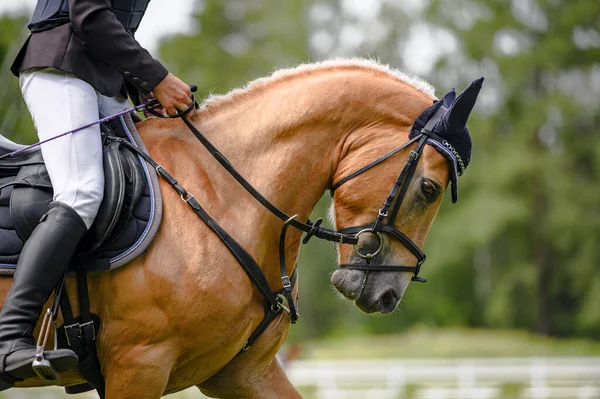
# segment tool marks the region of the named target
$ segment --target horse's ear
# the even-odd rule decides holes
[[[474,106],[483,83],[484,78],[481,77],[470,84],[455,100],[450,108],[443,117],[443,118],[454,130],[459,131],[463,130],[465,127],[469,116]],[[444,103],[445,101],[445,96],[444,97]]]
[[[446,108],[450,108],[454,101],[455,101],[456,95],[455,88],[452,88],[448,93],[443,96],[442,101],[442,105]]]

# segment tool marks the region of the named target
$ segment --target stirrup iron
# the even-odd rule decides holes
[[[51,362],[44,358],[44,349],[53,326],[53,313],[51,308],[48,308],[44,317],[40,334],[36,346],[36,354],[32,363],[32,369],[42,380],[49,381],[59,381],[60,378],[59,374]]]
[[[52,363],[44,358],[44,350],[48,340],[51,331],[54,331],[54,350],[57,350],[58,346],[58,340],[56,336],[56,317],[58,312],[59,300],[63,290],[66,273],[65,269],[65,273],[55,289],[55,294],[51,305],[47,310],[44,316],[42,324],[36,345],[36,354],[32,363],[32,370],[43,380],[52,382],[56,382],[60,381],[60,375]]]

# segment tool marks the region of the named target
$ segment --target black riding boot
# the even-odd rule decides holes
[[[86,231],[86,227],[80,216],[71,207],[59,202],[51,202],[48,210],[25,244],[19,258],[11,288],[0,313],[0,390],[9,389],[17,381],[21,381],[36,375],[32,368],[35,352],[35,344],[33,332],[43,307],[73,256],[80,240]],[[62,349],[54,351],[44,351],[44,358],[50,361],[59,373],[77,366],[78,361],[76,354],[70,350]]]

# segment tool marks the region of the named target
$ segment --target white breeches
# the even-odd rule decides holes
[[[106,116],[114,114],[129,107],[128,102],[121,96],[107,97],[100,94],[88,83],[70,74],[50,68],[29,70],[20,74],[20,85],[23,96],[31,115],[40,140],[49,138],[90,123],[99,119],[99,114]],[[104,185],[102,147],[99,124],[49,142],[40,146],[54,190],[54,201],[59,201],[73,208],[82,218],[89,230],[96,216],[103,197]]]

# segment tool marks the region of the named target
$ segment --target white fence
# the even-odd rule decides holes
[[[311,397],[322,399],[378,399],[395,398],[434,399],[474,399],[511,398],[552,399],[556,398],[573,399],[600,399],[600,357],[552,357],[546,358],[441,359],[423,360],[355,360],[333,361],[300,361],[290,362],[287,372],[294,385],[304,391],[311,392]]]
[[[309,399],[509,399],[600,399],[600,357],[556,357],[552,358],[502,358],[480,359],[365,360],[291,361],[287,366],[287,373],[294,384]],[[98,398],[95,394],[65,395],[63,390],[58,388],[40,389],[16,389],[0,393],[0,399],[87,399]],[[204,397],[194,388],[167,397],[175,399],[195,399]]]

